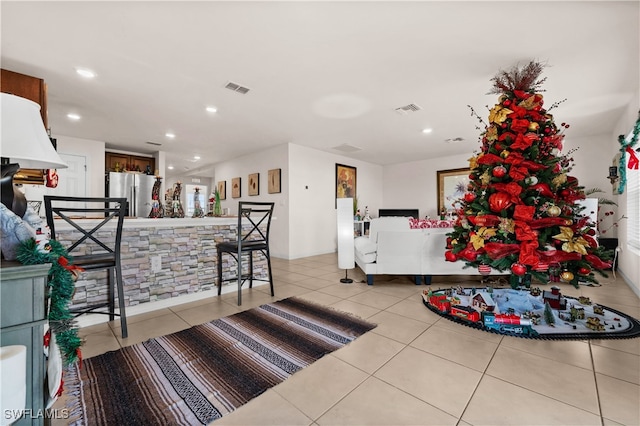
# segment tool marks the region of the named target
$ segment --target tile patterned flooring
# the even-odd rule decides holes
[[[359,268],[349,271],[354,284],[339,283],[345,272],[338,269],[336,254],[329,254],[294,260],[273,259],[276,298],[269,297],[267,285],[243,290],[243,306],[238,308],[233,292],[147,313],[128,317],[129,338],[121,339],[118,321],[82,328],[80,334],[86,341],[82,351],[85,358],[183,329],[279,299],[297,296],[359,316],[377,324],[377,328],[343,348],[321,359],[214,424],[221,425],[640,425],[640,339],[569,341],[531,340],[492,334],[458,325],[431,312],[422,303],[420,293],[426,286],[415,286],[410,276],[377,276],[373,286],[367,286]],[[585,295],[602,304],[640,319],[640,300],[622,279],[601,278],[601,287],[561,285],[562,291],[571,296]],[[454,285],[478,285],[478,277],[434,277],[432,288]]]

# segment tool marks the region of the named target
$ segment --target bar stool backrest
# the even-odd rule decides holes
[[[126,214],[126,198],[67,197],[63,196],[44,196],[46,220],[51,232],[51,238],[56,239],[56,217],[62,219],[80,233],[78,237],[67,248],[68,252],[73,256],[72,252],[82,246],[93,243],[99,247],[97,251],[103,253],[108,253],[119,259],[124,218]],[[104,231],[104,226],[113,219],[117,220],[114,238],[104,238],[99,231]],[[95,247],[87,248],[87,257],[96,252]],[[100,220],[97,224],[95,219]]]

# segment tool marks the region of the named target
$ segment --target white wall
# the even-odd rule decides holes
[[[290,259],[335,252],[337,245],[335,198],[335,167],[336,163],[352,166],[357,168],[357,194],[362,210],[366,204],[373,213],[382,205],[382,166],[374,165],[346,157],[292,144],[283,144],[258,153],[217,164],[215,168],[215,181],[227,180],[227,199],[222,202],[222,208],[229,207],[233,213],[237,212],[238,200],[271,201],[276,202],[271,239],[271,252],[274,257]],[[281,168],[281,194],[267,194],[267,170]],[[247,181],[249,173],[260,173],[260,196],[247,197]],[[231,179],[235,177],[242,177],[242,196],[238,199],[231,198]]]
[[[226,199],[221,202],[222,208],[229,208],[232,214],[237,214],[239,201],[275,202],[274,215],[271,226],[270,249],[272,257],[288,258],[289,254],[289,194],[288,183],[289,179],[288,166],[288,148],[287,143],[252,154],[216,164],[213,184],[217,185],[217,181],[226,181]],[[281,168],[281,193],[269,194],[267,186],[268,170]],[[248,196],[248,174],[259,173],[259,196]],[[241,198],[231,198],[231,178],[241,177]]]
[[[382,208],[396,208],[400,209],[419,208],[420,218],[428,215],[433,218],[437,216],[437,171],[469,167],[468,159],[472,156],[472,152],[454,156],[417,161],[392,165],[384,167],[383,176],[383,203]]]
[[[612,184],[608,178],[608,169],[612,162],[614,154],[609,154],[609,147],[613,140],[617,144],[610,134],[595,135],[581,138],[572,138],[569,133],[565,139],[563,153],[568,153],[572,148],[577,150],[570,156],[574,158],[574,167],[570,174],[578,178],[579,184],[586,189],[595,188],[601,189],[605,192],[592,194],[594,198],[605,198],[618,203],[618,195],[614,193]],[[606,238],[616,238],[618,229],[614,224],[616,218],[621,216],[619,206],[607,205],[601,205],[599,214],[601,237]],[[612,211],[614,214],[604,215]]]
[[[619,246],[622,251],[619,254],[619,264],[618,269],[620,274],[640,298],[640,254],[634,252],[630,250],[627,244],[627,219],[620,222],[618,230]],[[632,129],[638,117],[638,110],[640,102],[640,98],[637,94],[634,99],[630,104],[624,115],[616,125],[616,129],[611,138],[611,154],[612,156],[619,152],[620,146],[617,140],[618,135],[622,134],[626,136]],[[618,197],[619,212],[624,214],[627,210],[626,191]]]
[[[356,167],[356,192],[361,213],[367,205],[372,213],[382,206],[382,166],[372,164],[350,158],[289,143],[289,180],[290,208],[290,243],[289,258],[297,258],[326,253],[335,252],[337,247],[336,212],[335,195],[336,195],[335,176],[336,163]]]

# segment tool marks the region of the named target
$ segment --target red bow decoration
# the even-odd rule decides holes
[[[61,255],[58,259],[58,263],[65,269],[68,271],[77,279],[78,276],[80,272],[84,271],[84,269],[78,266],[71,264],[68,259],[62,256]]]
[[[480,156],[477,161],[478,164],[489,165],[497,163],[502,163],[502,158],[496,155],[492,154],[487,154]]]
[[[628,168],[637,170],[639,167],[640,162],[633,149],[630,146],[626,146],[626,151],[629,155]]]

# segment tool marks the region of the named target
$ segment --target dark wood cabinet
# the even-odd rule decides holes
[[[153,174],[155,171],[155,158],[151,157],[147,157],[111,152],[105,152],[105,171],[109,172],[118,170],[121,171],[125,170],[146,172],[148,166]]]

